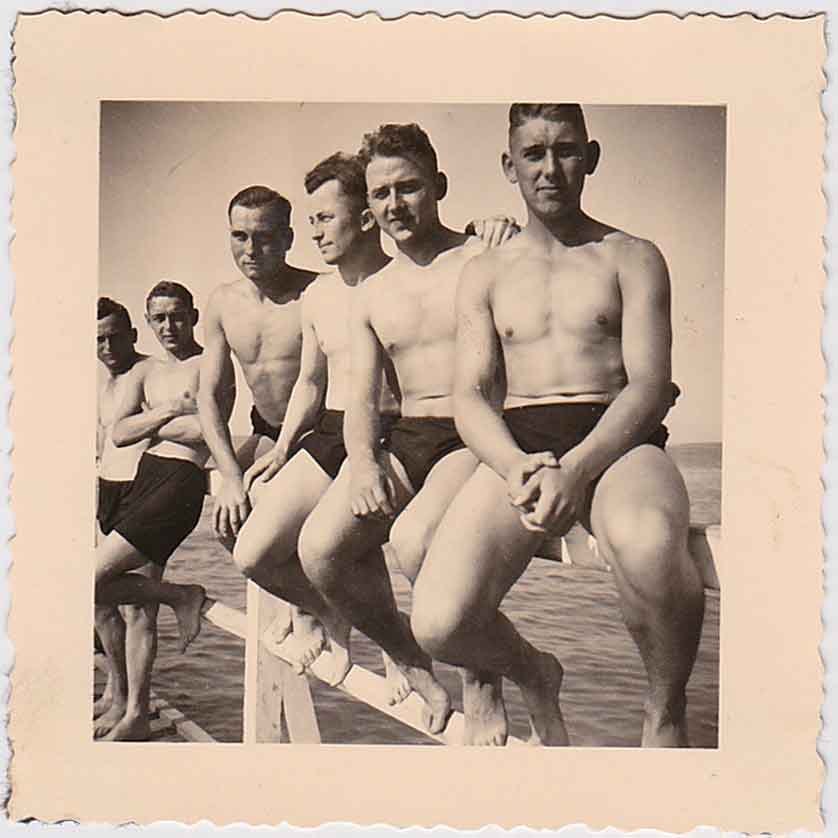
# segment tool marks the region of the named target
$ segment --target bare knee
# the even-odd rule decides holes
[[[267,551],[256,548],[249,539],[241,534],[232,547],[232,558],[240,572],[249,580],[259,576],[260,569],[269,558]]]
[[[424,651],[435,659],[451,663],[457,663],[457,650],[467,625],[464,615],[464,610],[452,599],[442,597],[437,587],[423,584],[421,575],[414,589],[411,619],[411,628],[417,642]]]
[[[123,606],[122,612],[127,628],[142,631],[150,631],[156,628],[159,609],[159,604],[155,604]]]
[[[314,586],[320,590],[326,592],[337,583],[337,575],[332,558],[338,545],[334,544],[334,538],[327,528],[316,524],[312,526],[310,518],[301,530],[297,545],[297,553],[304,572]]]
[[[657,602],[667,601],[678,592],[680,571],[685,559],[688,524],[683,515],[661,506],[649,506],[612,512],[602,528],[604,532],[599,535],[600,546],[621,578],[641,598]]]
[[[433,536],[433,528],[415,519],[400,517],[395,522],[390,533],[389,542],[403,573],[411,582],[415,581],[423,564]]]

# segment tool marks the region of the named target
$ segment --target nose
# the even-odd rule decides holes
[[[393,188],[388,194],[387,199],[387,209],[392,212],[401,208],[404,206],[404,202],[403,197],[397,189]]]
[[[246,255],[251,255],[254,251],[254,244],[252,239],[246,239],[244,243],[243,250]]]
[[[545,176],[552,181],[556,181],[559,177],[560,169],[556,155],[549,149],[545,154],[543,161],[543,169]]]

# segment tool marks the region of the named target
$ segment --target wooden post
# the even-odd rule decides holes
[[[281,721],[284,714],[290,742],[314,744],[321,742],[307,677],[296,675],[288,664],[269,652],[261,641],[269,625],[289,607],[285,602],[267,593],[252,582],[247,583],[247,632],[245,660],[244,721],[244,740],[245,744],[282,741]]]

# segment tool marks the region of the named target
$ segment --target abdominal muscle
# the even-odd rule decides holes
[[[265,362],[258,362],[242,368],[251,391],[255,407],[263,418],[271,425],[279,426],[284,419],[290,395],[299,373],[300,362],[298,357],[293,359],[282,359]]]

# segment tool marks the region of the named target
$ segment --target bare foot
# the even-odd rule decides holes
[[[506,744],[508,733],[508,722],[502,692],[502,678],[488,673],[478,673],[462,670],[464,717],[464,745],[501,746]]]
[[[296,606],[288,606],[290,607],[281,609],[281,613],[273,620],[265,632],[263,639],[265,643],[278,646],[283,643],[292,631],[292,610],[296,610]]]
[[[184,590],[181,601],[173,608],[177,621],[180,638],[179,650],[182,654],[191,642],[199,635],[201,627],[201,607],[206,597],[206,590],[200,585],[183,585]]]
[[[99,739],[107,734],[118,724],[125,714],[125,704],[112,704],[108,710],[101,715],[94,721],[93,728],[94,738]]]
[[[412,688],[406,677],[388,654],[382,650],[382,656],[385,672],[385,678],[389,695],[388,696],[387,703],[391,706],[399,704],[410,694]]]
[[[529,743],[547,746],[565,746],[570,743],[560,709],[558,697],[563,677],[563,670],[557,659],[550,653],[536,651],[532,663],[530,683],[520,685],[521,693],[529,711],[532,734]]]
[[[331,686],[338,686],[346,677],[352,667],[350,652],[350,644],[351,624],[345,622],[341,618],[324,620],[324,629],[326,633],[326,643],[314,662],[310,665],[309,670],[318,678]]]
[[[414,666],[397,664],[413,690],[424,700],[425,706],[423,710],[423,722],[430,733],[437,734],[443,731],[452,712],[450,696],[435,678],[432,672],[430,658],[426,666]]]
[[[262,642],[275,654],[289,663],[296,674],[302,675],[309,666],[315,661],[327,644],[326,630],[314,616],[296,608],[292,615],[292,632],[280,644],[272,643],[270,637],[264,636]]]
[[[100,698],[93,703],[93,718],[97,719],[109,711],[113,702],[112,696],[107,689]]]
[[[149,720],[147,715],[125,715],[101,741],[145,741],[149,739],[150,735],[150,729]]]
[[[651,702],[647,700],[645,708],[642,741],[642,747],[660,748],[689,747],[687,731],[686,708],[686,699],[684,695],[674,708],[660,709],[653,706]]]

